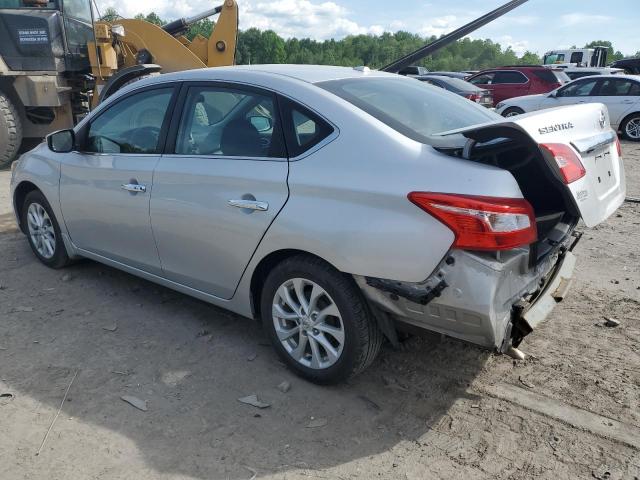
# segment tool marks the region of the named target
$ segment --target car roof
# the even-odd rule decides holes
[[[586,78],[608,79],[607,78],[619,80],[629,80],[637,82],[640,82],[640,77],[632,75],[610,74],[600,74],[598,75],[593,75],[581,77],[574,80],[574,81],[578,80],[582,80]]]
[[[187,80],[205,80],[210,78],[212,72],[240,72],[240,71],[265,73],[270,74],[284,76],[310,83],[315,83],[332,80],[336,80],[352,78],[373,77],[398,77],[398,75],[371,69],[367,67],[348,67],[317,65],[270,64],[261,64],[257,65],[241,65],[226,67],[218,67],[203,69],[196,69],[180,72],[180,78]]]
[[[640,57],[636,57],[638,58],[626,58],[614,61],[613,64],[640,64]]]

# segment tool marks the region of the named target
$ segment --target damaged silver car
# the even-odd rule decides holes
[[[385,337],[394,343],[399,322],[449,335],[497,351],[517,356],[519,343],[541,323],[569,288],[575,262],[572,251],[580,236],[576,228],[581,219],[588,228],[601,223],[619,207],[626,193],[621,148],[603,105],[591,104],[551,110],[506,119],[455,94],[399,76],[360,68],[280,65],[252,66],[178,72],[136,82],[109,98],[74,129],[58,132],[14,164],[11,188],[16,217],[36,256],[47,266],[60,269],[76,258],[90,258],[249,317],[260,318],[278,354],[295,371],[315,383],[338,382],[365,369],[375,358]]]

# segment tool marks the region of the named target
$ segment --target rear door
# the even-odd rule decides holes
[[[288,198],[288,162],[276,96],[267,91],[226,83],[199,83],[184,85],[178,101],[180,108],[174,116],[166,154],[162,156],[154,173],[154,188],[150,206],[151,221],[164,276],[173,281],[224,299],[231,298],[244,270],[265,232]]]
[[[616,129],[627,115],[628,115],[640,100],[640,82],[623,78],[606,78],[601,81],[598,89],[592,93],[591,101],[605,104],[608,108],[612,126]]]
[[[529,79],[522,73],[518,71],[505,70],[496,72],[492,84],[494,88],[494,101],[496,104],[504,100],[529,94],[531,83]]]

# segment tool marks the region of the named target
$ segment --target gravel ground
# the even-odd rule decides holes
[[[579,258],[576,278],[569,296],[521,347],[530,355],[523,363],[457,341],[430,335],[410,338],[398,352],[386,347],[372,368],[346,385],[324,388],[306,383],[289,373],[274,355],[256,323],[94,262],[84,262],[62,271],[49,270],[34,259],[23,236],[15,230],[7,195],[9,172],[0,172],[0,479],[18,479],[309,479],[386,478],[390,479],[481,478],[546,479],[569,478],[636,479],[640,477],[640,204],[627,203],[607,223],[586,232],[576,251]],[[640,147],[625,143],[629,195],[640,197]],[[272,406],[262,410],[237,402],[238,397],[255,394]],[[148,411],[142,412],[121,400],[125,394],[147,401]],[[604,316],[620,320],[620,327],[604,327]],[[276,387],[286,379],[292,386],[285,394]],[[68,395],[56,420],[55,416],[68,388]],[[42,447],[43,440],[54,418],[55,422]]]

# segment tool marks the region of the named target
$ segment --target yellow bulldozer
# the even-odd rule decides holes
[[[23,141],[28,145],[38,141],[54,130],[72,127],[92,108],[123,86],[144,76],[157,73],[234,64],[238,27],[238,4],[233,0],[225,0],[223,5],[189,18],[183,18],[161,26],[137,19],[120,19],[111,22],[94,21],[91,0],[0,0],[0,168],[11,163],[17,154]],[[219,15],[210,38],[199,36],[190,41],[185,35],[191,25],[214,15]]]

